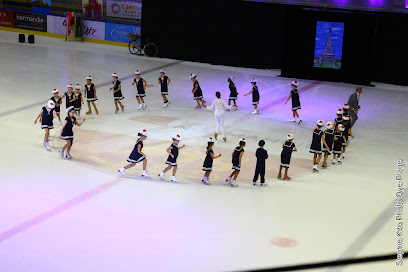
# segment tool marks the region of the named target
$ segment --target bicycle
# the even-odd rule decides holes
[[[149,57],[154,57],[158,54],[158,49],[156,45],[152,42],[150,42],[150,38],[147,38],[145,43],[142,43],[142,41],[141,36],[130,33],[129,32],[128,36],[131,40],[128,45],[130,53],[133,54],[140,55],[144,55],[144,54]]]

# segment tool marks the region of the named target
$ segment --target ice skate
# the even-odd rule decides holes
[[[203,180],[203,184],[206,185],[210,185],[210,182],[207,180]]]
[[[337,162],[338,164],[342,164],[342,162],[340,158],[338,158]]]
[[[172,176],[171,181],[171,182],[176,183],[180,181],[174,176]]]
[[[319,171],[317,167],[317,165],[314,165],[313,170],[313,172],[318,173],[316,172],[320,172]]]
[[[64,150],[60,149],[62,150],[59,150],[59,155],[60,153],[61,158],[64,158],[65,153],[64,155]]]
[[[60,125],[64,124],[63,123],[61,119],[59,119],[59,120]]]
[[[289,121],[291,122],[296,122],[295,118],[294,118]]]
[[[147,105],[143,103],[142,108],[142,110],[146,109]]]
[[[251,114],[257,114],[258,113],[255,109],[252,113],[251,111]]]
[[[123,176],[121,177],[125,177],[125,167],[124,169],[123,167],[118,170],[118,172]]]
[[[344,161],[345,157],[344,153],[342,153],[342,154],[342,158]]]
[[[238,187],[238,184],[234,181],[236,180],[231,180],[230,186],[233,187]]]
[[[256,182],[253,182],[253,186],[256,186]]]
[[[120,109],[116,109],[115,112],[115,114],[117,114],[119,110]]]
[[[202,107],[200,106],[196,106],[195,109],[200,109]]]
[[[125,107],[123,106],[121,106],[122,113],[123,112],[124,112]]]
[[[299,119],[298,122],[299,125],[302,121],[302,119]]]
[[[142,178],[143,177],[149,178],[150,176],[147,171],[148,170],[143,170],[142,174]]]
[[[141,105],[140,103],[137,109],[138,110],[142,109],[143,107],[142,103]]]
[[[263,187],[267,186],[267,183],[261,183],[260,186]]]
[[[51,148],[49,142],[45,142],[45,146],[49,152],[50,150],[51,152]]]
[[[168,101],[164,103],[163,108],[165,108],[171,103]]]
[[[84,114],[88,115],[93,114],[91,113],[93,112],[89,111]]]
[[[333,158],[332,165],[335,165],[336,164],[336,160],[334,159]]]
[[[289,181],[292,179],[288,176],[286,176],[285,175],[284,180]]]
[[[223,139],[225,143],[227,138],[225,136]]]
[[[68,152],[65,157],[67,159],[72,159],[73,158]]]
[[[165,175],[162,171],[162,173],[158,174],[158,176],[163,182],[165,178]]]
[[[232,183],[231,182],[231,179],[233,178],[229,177],[224,181],[228,184]]]

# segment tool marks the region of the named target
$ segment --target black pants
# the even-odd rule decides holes
[[[254,177],[253,181],[254,183],[257,182],[258,178],[259,174],[260,175],[261,181],[261,183],[265,183],[265,167],[263,166],[256,166],[255,174]]]

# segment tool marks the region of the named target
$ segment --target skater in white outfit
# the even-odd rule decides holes
[[[214,110],[215,117],[217,124],[214,135],[215,139],[217,139],[218,135],[218,133],[221,133],[224,141],[226,141],[225,131],[224,126],[224,109],[230,110],[235,108],[232,106],[227,105],[226,101],[222,99],[221,100],[221,96],[220,92],[216,92],[216,96],[218,98],[214,100],[211,105],[206,108],[209,110]]]

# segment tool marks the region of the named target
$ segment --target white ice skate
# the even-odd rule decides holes
[[[142,103],[141,105],[140,103],[137,109],[138,110],[142,109],[143,107]]]
[[[163,108],[166,108],[170,103],[168,100],[165,104],[164,102]]]
[[[158,176],[163,182],[165,178],[165,175],[162,171],[162,173],[158,174]]]
[[[313,172],[318,173],[316,172],[320,172],[319,171],[317,167],[317,165],[314,165],[313,170]]]
[[[230,184],[232,179],[233,178],[229,177],[224,181],[228,184]]]
[[[206,185],[210,185],[209,180],[208,178],[204,176],[202,180],[202,183]]]
[[[60,149],[62,150],[59,150],[59,155],[60,153],[61,158],[64,158],[64,150]]]
[[[291,122],[296,122],[295,118],[294,118],[289,121]]]
[[[336,159],[333,159],[332,164],[335,165],[336,163]]]
[[[143,103],[142,107],[143,111],[147,106],[147,105]]]
[[[339,157],[337,161],[339,163],[337,164],[342,164],[342,162],[340,158]]]
[[[298,122],[299,125],[302,121],[302,119],[299,119]]]
[[[142,174],[142,178],[143,177],[149,178],[150,176],[147,171],[148,170],[143,170]]]
[[[260,186],[263,187],[267,186],[267,183],[261,183]]]
[[[73,158],[68,152],[65,157],[67,159],[72,159]]]
[[[123,176],[121,177],[125,177],[125,167],[124,169],[123,167],[118,170],[118,172]]]
[[[233,187],[238,187],[238,185],[239,184],[235,183],[235,180],[231,180],[230,186]]]
[[[255,111],[251,112],[251,114],[258,114],[258,111],[257,110],[253,110]]]
[[[45,142],[45,146],[49,152],[50,150],[51,152],[51,148],[49,142]]]
[[[343,152],[342,155],[342,159],[345,159],[345,156]]]
[[[172,176],[171,181],[171,182],[176,183],[180,181],[174,176]]]

